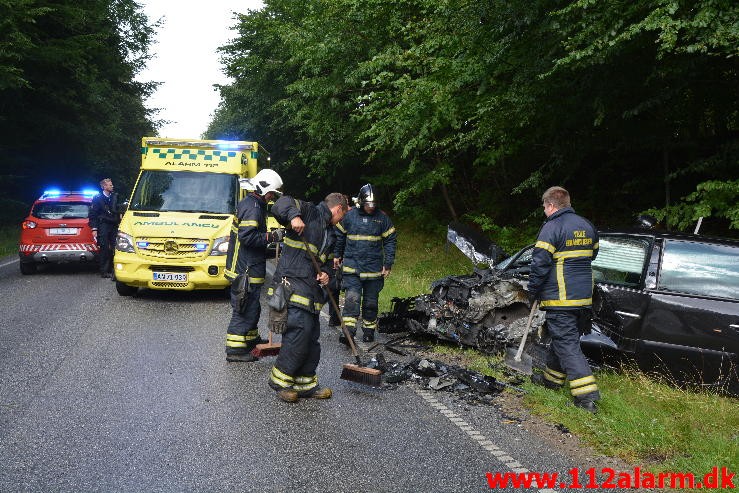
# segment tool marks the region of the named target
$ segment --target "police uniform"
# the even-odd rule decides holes
[[[394,226],[388,215],[378,209],[369,214],[359,205],[349,211],[337,226],[338,232],[335,251],[335,256],[343,259],[342,272],[342,287],[346,292],[342,320],[353,336],[357,332],[361,299],[362,322],[363,332],[367,340],[373,340],[377,325],[378,297],[384,285],[382,267],[389,270],[393,267],[397,240]]]
[[[543,377],[549,386],[562,386],[568,379],[571,393],[577,401],[597,401],[600,396],[594,376],[581,350],[579,325],[588,320],[592,303],[593,283],[591,263],[598,253],[598,232],[591,223],[575,213],[571,206],[554,211],[546,220],[540,231],[534,248],[528,287],[529,292],[539,300],[541,308],[546,311],[547,327],[552,340]]]
[[[117,211],[117,193],[113,192],[107,197],[102,191],[93,197],[88,215],[89,219],[88,223],[91,228],[97,230],[97,243],[100,249],[99,256],[99,266],[101,274],[110,274],[113,270],[113,260],[116,238],[120,217]]]
[[[326,293],[316,280],[317,273],[308,252],[304,239],[323,272],[331,276],[331,266],[327,263],[334,244],[333,228],[331,224],[332,213],[323,201],[317,205],[283,196],[274,203],[271,210],[272,214],[281,224],[286,225],[294,218],[300,216],[305,225],[302,236],[291,230],[287,231],[283,244],[283,249],[274,276],[275,283],[285,281],[289,283],[291,294],[288,300],[287,328],[282,335],[282,346],[271,372],[269,384],[274,390],[293,389],[303,396],[311,395],[318,386],[317,368],[321,351],[319,340],[320,331],[319,314],[326,301]],[[267,294],[271,296],[272,286]]]
[[[237,205],[237,212],[232,225],[226,262],[225,277],[232,281],[231,296],[232,316],[227,330],[226,341],[226,355],[239,355],[249,353],[260,340],[257,326],[261,312],[260,293],[265,281],[266,267],[266,230],[267,205],[264,198],[254,193],[250,193]],[[247,275],[249,286],[243,314],[239,310],[239,300],[237,294],[237,282],[233,281],[240,275]]]

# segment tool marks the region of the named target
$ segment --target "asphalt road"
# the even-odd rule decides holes
[[[111,280],[99,278],[94,269],[64,266],[43,270],[33,276],[22,276],[12,256],[0,260],[0,380],[0,491],[100,491],[104,492],[243,491],[449,492],[489,490],[485,473],[499,471],[566,471],[578,466],[513,424],[490,405],[468,406],[448,395],[426,391],[411,383],[391,390],[372,389],[338,379],[342,363],[351,362],[348,351],[336,341],[337,335],[324,327],[322,338],[323,353],[318,372],[321,383],[334,389],[332,400],[302,400],[294,405],[278,401],[266,381],[274,358],[265,358],[253,364],[226,363],[224,353],[225,332],[231,311],[223,293],[142,291],[135,297],[119,297]]]

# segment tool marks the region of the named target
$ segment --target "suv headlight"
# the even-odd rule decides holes
[[[125,233],[119,231],[117,235],[116,244],[116,249],[123,252],[134,253],[135,251],[133,243],[133,237]]]
[[[229,236],[220,237],[215,239],[214,241],[212,250],[210,254],[212,256],[219,256],[226,255],[228,250],[229,242]]]

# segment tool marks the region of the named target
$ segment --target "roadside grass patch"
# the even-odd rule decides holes
[[[557,392],[531,384],[528,380],[521,385],[527,392],[522,402],[535,413],[551,423],[564,425],[586,443],[606,455],[619,457],[653,472],[692,472],[700,479],[714,467],[726,467],[733,471],[739,471],[739,400],[704,391],[695,392],[681,389],[645,375],[630,367],[618,372],[606,370],[595,373],[602,396],[598,414],[593,415],[574,407],[567,387]],[[428,292],[431,281],[447,276],[467,274],[472,271],[471,262],[452,245],[445,249],[444,239],[436,240],[414,230],[410,224],[399,226],[397,260],[380,299],[381,311],[389,311],[391,297],[409,297]],[[452,344],[436,343],[430,345],[428,351],[443,356],[443,359],[493,377],[506,381],[502,357],[491,357],[473,349],[460,348]]]
[[[0,226],[0,256],[5,256],[18,253],[18,245],[20,230],[20,226]]]

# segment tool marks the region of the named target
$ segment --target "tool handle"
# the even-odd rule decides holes
[[[361,361],[355,344],[351,335],[345,325],[345,324],[342,318],[340,321],[341,328],[350,345],[352,352],[352,354],[355,358],[358,366],[361,366]],[[308,254],[318,275],[322,272],[318,263],[305,238],[301,236],[301,238]],[[341,312],[331,290],[326,289],[331,304],[337,315]]]
[[[531,310],[528,319],[526,327],[518,349],[514,358],[514,361],[519,362],[521,361],[521,358],[527,338],[532,322],[534,315],[538,308],[539,303],[536,299],[532,304]]]

